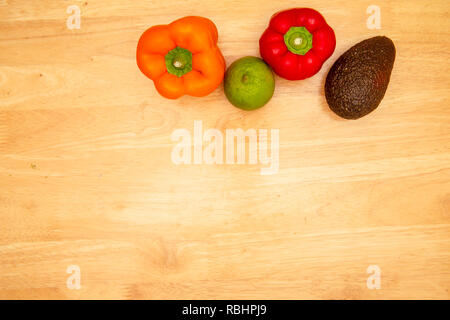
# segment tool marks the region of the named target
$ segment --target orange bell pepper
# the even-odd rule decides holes
[[[137,48],[137,64],[142,73],[154,81],[157,91],[166,98],[177,99],[185,94],[199,97],[207,95],[216,89],[223,80],[226,64],[222,54],[217,46],[218,36],[217,28],[211,20],[202,17],[190,16],[175,21],[167,25],[159,25],[151,27],[143,33],[139,40]]]

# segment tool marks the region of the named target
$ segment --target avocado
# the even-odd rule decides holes
[[[331,110],[341,117],[347,119],[358,119],[368,114],[377,108],[384,96],[389,83],[396,53],[395,47],[391,39],[384,36],[378,36],[360,42],[352,47],[338,58],[331,68],[327,76],[325,86],[325,94],[327,102]]]

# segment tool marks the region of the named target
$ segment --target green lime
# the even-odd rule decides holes
[[[227,98],[236,107],[246,110],[253,110],[264,106],[272,97],[274,92],[275,84],[273,73],[269,66],[261,59],[256,57],[248,56],[234,61],[226,71],[224,83],[224,90]]]

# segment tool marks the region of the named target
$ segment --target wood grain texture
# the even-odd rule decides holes
[[[231,107],[220,88],[203,99],[184,97],[176,101],[162,99],[135,65],[135,47],[140,34],[151,25],[163,24],[185,15],[202,15],[211,18],[219,28],[219,44],[228,64],[244,55],[258,55],[258,39],[274,12],[299,5],[298,1],[223,0],[165,1],[112,0],[56,1],[1,0],[0,13],[0,298],[65,299],[91,298],[150,299],[306,299],[450,298],[450,22],[448,1],[308,1],[300,4],[320,10],[337,34],[337,50],[315,77],[295,83],[278,78],[274,97],[266,107],[250,113]],[[327,71],[338,56],[358,41],[377,35],[390,36],[397,47],[397,57],[388,91],[378,110],[356,122],[339,119],[328,108],[322,91]],[[177,128],[193,129],[193,120],[202,120],[204,128],[228,129],[271,128],[280,129],[280,168],[277,175],[260,176],[260,165],[174,165],[171,160],[171,133]],[[66,29],[66,7],[74,3],[81,8],[82,17],[80,30]],[[373,3],[381,7],[382,30],[368,30],[366,8]],[[81,290],[68,290],[66,267],[73,264],[81,267]],[[381,267],[381,290],[369,290],[366,285],[368,265]]]

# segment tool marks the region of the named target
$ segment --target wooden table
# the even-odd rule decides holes
[[[248,113],[233,107],[225,98],[222,86],[206,98],[184,97],[173,102],[158,96],[151,81],[140,73],[135,62],[135,47],[140,34],[151,25],[168,23],[184,15],[202,15],[214,20],[219,30],[219,45],[228,64],[245,55],[258,55],[258,40],[273,13],[299,4],[295,1],[208,1],[136,1],[120,0],[54,1],[0,0],[0,298],[63,299],[92,298],[157,299],[311,299],[450,298],[450,25],[448,1],[308,1],[301,4],[319,10],[334,29],[337,37],[337,50],[315,77],[293,83],[277,77],[275,95],[267,106]],[[340,54],[357,42],[376,35],[390,36],[397,47],[397,56],[389,88],[378,110],[356,122],[340,119],[329,110],[322,91],[327,71]],[[274,175],[260,175],[261,164],[175,165],[170,157],[175,144],[170,135],[179,127],[193,132],[194,120],[201,120],[204,129],[279,129],[279,171]],[[366,8],[373,3],[381,8],[381,30],[368,29]],[[73,4],[81,10],[81,29],[68,29],[66,20],[75,12],[66,9]],[[381,272],[381,289],[368,289],[367,280],[376,268]],[[79,270],[80,290],[67,285],[68,278],[78,274]]]

